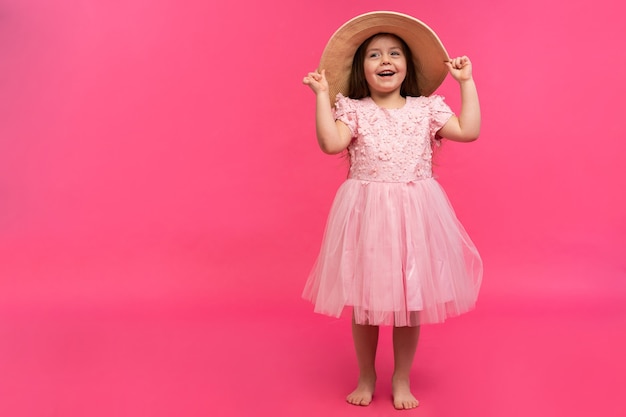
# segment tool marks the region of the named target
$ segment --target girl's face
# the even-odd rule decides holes
[[[373,39],[368,46],[366,50],[364,64],[364,71],[366,80],[372,94],[377,94],[388,95],[391,93],[399,92],[407,72],[407,65],[401,42],[393,36],[382,35]]]

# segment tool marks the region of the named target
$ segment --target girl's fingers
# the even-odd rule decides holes
[[[450,69],[460,69],[468,65],[469,63],[469,59],[465,56],[461,57],[452,58],[448,61],[446,63]]]
[[[306,84],[311,84],[312,82],[319,81],[320,79],[319,73],[315,72],[309,72],[303,79],[303,83]]]
[[[320,71],[322,72],[317,71],[313,72],[309,72],[305,78],[309,78],[314,80],[319,81],[325,78],[325,70]]]
[[[313,72],[309,72],[303,79],[302,83],[313,87],[318,86],[323,88],[326,82],[325,81],[325,70],[320,71],[322,72],[317,71]]]

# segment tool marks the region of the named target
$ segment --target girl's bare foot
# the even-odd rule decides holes
[[[358,384],[356,389],[346,397],[347,402],[354,405],[365,406],[369,405],[373,398],[373,394],[375,389],[376,377],[369,377],[368,378],[360,377],[359,378]]]
[[[419,402],[410,391],[410,383],[408,379],[400,378],[393,378],[392,385],[392,390],[394,407],[399,410],[406,409],[404,410],[411,409],[418,407]]]

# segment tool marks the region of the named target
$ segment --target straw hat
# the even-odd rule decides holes
[[[347,96],[350,75],[353,58],[358,47],[368,38],[379,33],[391,33],[403,39],[410,48],[417,73],[418,85],[422,95],[429,96],[438,88],[448,74],[448,70],[444,62],[450,59],[441,41],[432,29],[422,22],[408,15],[400,13],[387,11],[376,11],[357,16],[344,24],[332,35],[324,50],[320,61],[319,70],[325,69],[328,83],[331,103],[333,106],[337,92]]]

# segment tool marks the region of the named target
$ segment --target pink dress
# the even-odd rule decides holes
[[[313,302],[317,313],[338,317],[346,306],[352,306],[355,320],[359,324],[405,326],[443,322],[446,318],[466,312],[474,308],[482,278],[482,263],[477,250],[457,218],[441,186],[432,176],[432,149],[436,133],[453,114],[440,96],[420,97],[407,97],[405,106],[399,109],[379,108],[371,98],[356,100],[337,95],[335,117],[349,127],[354,138],[348,148],[350,163],[348,179],[340,186],[330,212],[319,255],[305,286],[303,297]]]

